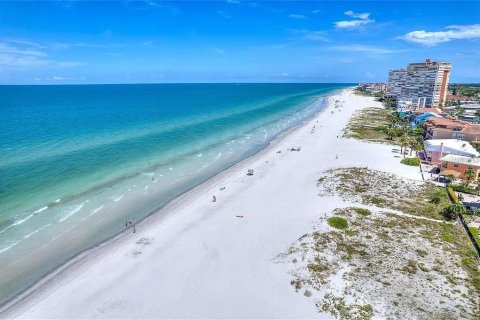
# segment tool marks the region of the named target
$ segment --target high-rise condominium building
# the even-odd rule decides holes
[[[387,94],[400,100],[409,100],[420,105],[427,106],[438,106],[443,104],[446,98],[449,79],[452,64],[444,62],[432,62],[429,58],[425,62],[419,63],[412,63],[408,65],[407,69],[390,70],[388,81]]]

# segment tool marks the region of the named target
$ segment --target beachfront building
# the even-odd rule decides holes
[[[460,120],[450,117],[433,117],[425,120],[424,125],[424,139],[455,139],[467,141],[475,143],[480,143],[480,125],[471,123],[466,121]]]
[[[443,172],[447,170],[452,170],[457,172],[460,174],[460,178],[464,179],[464,174],[467,169],[472,169],[475,173],[475,177],[478,179],[480,176],[480,158],[476,157],[472,157],[455,155],[450,154],[450,155],[445,156],[440,159],[441,165],[440,171]]]
[[[469,143],[465,141],[454,139],[441,139],[437,140],[425,140],[424,143],[425,157],[430,163],[435,164],[440,164],[441,158],[447,155],[454,155],[470,157],[480,157],[480,153]]]
[[[439,114],[431,112],[424,112],[426,113],[417,114],[414,116],[413,121],[415,125],[419,125],[423,124],[426,120],[432,117],[442,117]]]
[[[385,92],[386,90],[387,84],[385,83],[360,83],[359,86],[361,88],[365,91],[368,92]]]
[[[465,113],[463,114],[458,116],[459,121],[460,120],[467,121],[473,123],[478,123],[480,118],[475,114]]]
[[[387,90],[387,96],[399,100],[411,101],[419,106],[436,106],[443,105],[446,100],[447,95],[447,91],[451,68],[451,64],[444,62],[434,62],[428,59],[424,62],[420,63],[410,63],[406,69],[389,70]]]

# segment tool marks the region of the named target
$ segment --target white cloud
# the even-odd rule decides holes
[[[27,68],[36,67],[48,64],[51,62],[48,58],[46,52],[35,49],[22,48],[12,45],[8,43],[0,43],[0,66],[9,67],[23,68]]]
[[[322,11],[320,10],[313,10],[312,13],[314,14],[318,14]]]
[[[322,31],[307,31],[304,36],[305,39],[316,41],[329,42],[330,40],[326,37],[324,32]]]
[[[70,43],[54,42],[56,43],[51,43],[51,47],[55,49],[69,49],[74,47],[85,48],[96,48],[100,49],[111,48],[115,48],[124,47],[124,45],[120,44],[102,44],[88,43],[82,42]]]
[[[447,26],[445,31],[433,31],[431,32],[423,30],[415,31],[410,32],[398,38],[408,41],[421,44],[427,46],[434,46],[443,43],[455,40],[466,39],[480,39],[480,24],[475,24],[473,25],[455,25]]]
[[[326,31],[318,31],[306,29],[292,29],[288,28],[287,31],[292,34],[293,34],[295,39],[300,39],[305,40],[316,41],[329,42],[330,40],[326,35]]]
[[[0,42],[0,67],[22,69],[28,69],[46,66],[63,68],[64,67],[69,67],[81,65],[82,63],[78,62],[58,61],[51,59],[45,51],[38,49],[42,46],[38,45],[34,48],[30,48],[31,44],[27,41],[8,40],[4,42]]]
[[[213,48],[213,51],[218,54],[220,55],[224,55],[225,53],[226,52],[222,49],[218,48]]]
[[[370,15],[370,13],[355,13],[351,10],[347,10],[349,11],[344,12],[344,14],[353,18],[358,18],[364,20],[368,19]]]
[[[231,19],[231,16],[226,13],[222,10],[218,10],[217,13],[219,16],[225,19]]]
[[[45,46],[41,44],[34,42],[25,40],[15,39],[10,39],[6,38],[8,39],[0,39],[6,42],[16,44],[23,45],[31,47],[40,48],[40,49],[45,48]]]
[[[291,14],[290,13],[289,18],[294,19],[303,20],[307,19],[307,17],[303,15],[299,14]]]
[[[241,2],[236,0],[226,0],[227,3],[236,4],[241,4]]]
[[[337,51],[356,52],[361,52],[373,55],[382,55],[398,53],[403,52],[402,50],[396,50],[379,47],[365,45],[359,44],[352,44],[350,45],[345,45],[333,46],[329,47],[329,49]]]
[[[370,13],[356,13],[351,10],[347,11],[343,13],[348,16],[354,18],[358,18],[354,20],[346,20],[334,22],[336,28],[341,29],[352,29],[360,27],[375,22],[375,20],[371,19],[369,19]]]

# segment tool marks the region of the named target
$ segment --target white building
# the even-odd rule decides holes
[[[441,158],[447,155],[454,155],[470,157],[480,157],[480,153],[469,143],[466,141],[454,139],[434,139],[430,140],[424,140],[424,148],[426,155],[427,160],[434,164],[437,164],[441,162]]]
[[[395,98],[399,100],[408,100],[420,106],[438,106],[443,104],[446,99],[450,72],[452,64],[443,62],[433,62],[428,58],[424,63],[412,63],[408,65],[407,69],[390,70],[387,89],[387,95]]]

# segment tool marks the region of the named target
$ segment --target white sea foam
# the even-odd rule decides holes
[[[48,206],[45,206],[33,212],[33,215],[35,215],[48,209]]]
[[[25,239],[26,239],[37,233],[46,228],[52,225],[51,223],[49,224],[48,224],[38,229],[23,237]]]
[[[117,202],[121,200],[124,196],[124,194],[119,195],[121,196],[115,197],[113,198],[114,202]]]
[[[17,241],[12,243],[11,244],[4,247],[0,247],[0,253],[2,253],[10,249],[14,246],[19,242],[21,241]]]
[[[217,161],[222,155],[222,154],[220,151],[215,158],[210,162],[204,165],[199,169],[195,172],[198,172],[208,167]],[[183,175],[184,174],[180,175],[183,176]]]
[[[174,169],[172,168],[171,166],[169,169],[170,171]]]
[[[237,140],[233,139],[235,140],[231,140],[231,141],[226,143],[227,145],[228,143],[228,145],[233,143]]]
[[[85,221],[85,220],[98,212],[103,209],[104,206],[102,204],[101,206],[94,209],[88,216],[81,220],[84,221]]]
[[[57,199],[53,202],[57,203],[61,201],[61,198]]]
[[[15,222],[10,226],[14,226],[19,225],[30,219],[30,218],[34,216],[34,214],[31,214],[21,219],[19,219],[15,220]]]
[[[202,157],[203,156],[201,152],[200,154],[197,155],[197,157]]]
[[[148,176],[152,176],[155,174],[152,172],[144,172],[141,174]]]
[[[84,203],[82,203],[73,208],[73,210],[72,210],[65,215],[65,216],[58,220],[58,222],[62,222],[64,221],[73,215],[81,210],[84,205]]]

